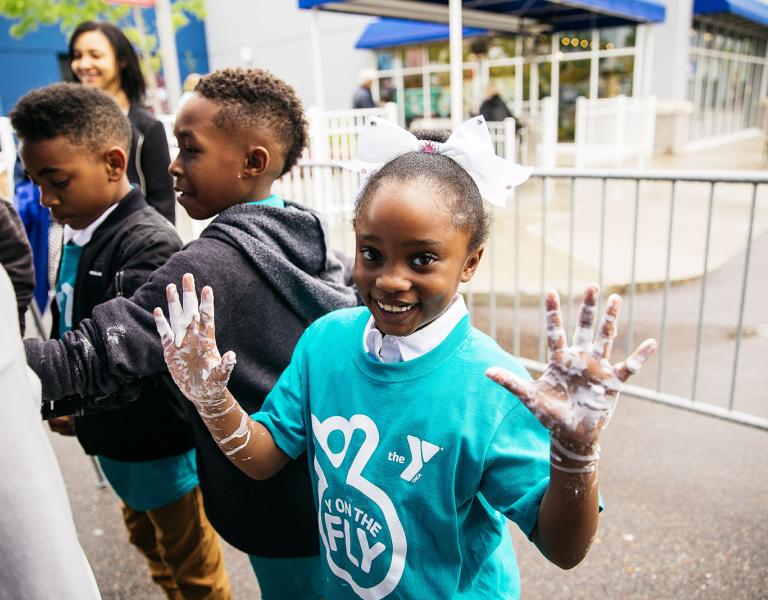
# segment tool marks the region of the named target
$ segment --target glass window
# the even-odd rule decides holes
[[[499,35],[494,37],[489,40],[488,51],[488,59],[494,60],[495,59],[516,57],[516,37],[504,36]]]
[[[687,98],[690,100],[694,100],[696,89],[696,77],[700,59],[696,54],[690,53],[689,56],[688,82],[687,91]]]
[[[560,42],[557,50],[564,53],[571,52],[587,51],[591,48],[592,36],[592,30],[586,30],[584,31],[574,31],[566,32],[560,35]]]
[[[718,31],[719,32],[714,32],[714,48],[718,50],[724,50],[726,43],[726,37],[722,33]]]
[[[759,92],[764,68],[766,68],[762,65],[756,64],[753,73],[752,87],[753,91],[749,110],[748,125],[753,126],[761,126],[760,120],[761,110],[761,100]]]
[[[701,38],[699,29],[695,26],[690,28],[689,33],[689,46],[693,48],[699,47],[701,43]]]
[[[552,66],[551,62],[543,62],[538,64],[539,94],[539,99],[551,96],[551,82]]]
[[[398,93],[395,78],[390,77],[379,78],[379,98],[380,102],[398,102]]]
[[[530,80],[531,66],[528,62],[523,65],[523,101],[530,101]]]
[[[450,73],[446,71],[444,72],[438,72],[430,74],[430,87],[432,116],[438,118],[446,118],[450,117]]]
[[[450,61],[449,43],[440,43],[438,44],[432,44],[427,47],[429,63],[432,64],[448,64]]]
[[[404,55],[404,67],[407,68],[418,67],[423,66],[423,46],[408,46],[403,49]]]
[[[524,55],[549,55],[552,53],[551,40],[551,34],[541,34],[526,36],[523,41]]]
[[[385,50],[379,50],[377,53],[377,60],[378,70],[389,70],[395,68],[396,60],[396,56],[399,50],[395,49],[387,49]]]
[[[634,26],[622,26],[616,27],[601,29],[599,34],[600,38],[600,49],[606,49],[635,47],[636,30]]]
[[[465,68],[463,71],[463,104],[464,114],[462,115],[462,119],[466,119],[475,114],[479,106],[479,100],[475,97],[474,88],[474,82],[475,70],[471,68]]]
[[[702,47],[706,49],[710,49],[714,47],[714,40],[715,36],[710,27],[703,25],[702,28],[702,35],[703,45]]]
[[[476,54],[474,50],[477,45],[477,38],[471,38],[463,40],[463,47],[462,58],[463,62],[471,62],[479,60],[480,57]]]
[[[489,79],[491,84],[495,85],[499,93],[500,97],[508,103],[511,103],[515,97],[515,66],[499,66],[489,68]]]
[[[575,124],[575,111],[576,101],[578,97],[589,95],[590,75],[590,60],[572,60],[560,62],[559,107],[558,140],[562,142],[574,142]]]
[[[404,85],[404,107],[406,123],[407,128],[413,119],[424,116],[424,100],[423,79],[422,75],[407,75],[403,77]]]
[[[605,98],[615,97],[621,95],[632,96],[632,88],[634,65],[634,56],[624,56],[622,57],[616,57],[600,58],[599,65],[598,98]]]

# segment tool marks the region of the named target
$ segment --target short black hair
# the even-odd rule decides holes
[[[98,31],[106,37],[114,51],[120,80],[120,88],[125,94],[131,104],[142,104],[146,90],[146,84],[140,66],[138,56],[133,46],[123,32],[115,26],[109,23],[89,21],[85,21],[77,26],[70,38],[68,45],[70,65],[74,57],[74,47],[77,40],[82,34],[92,31]],[[72,71],[73,75],[78,79],[77,74]]]
[[[308,137],[307,124],[301,102],[293,88],[288,84],[265,70],[259,69],[225,68],[202,77],[195,87],[195,92],[221,106],[214,120],[215,125],[223,129],[237,131],[244,129],[267,129],[284,151],[284,163],[281,175],[288,172],[297,162],[307,143]]]
[[[413,151],[400,156],[387,163],[367,180],[357,198],[354,207],[353,226],[355,226],[359,217],[366,205],[376,192],[388,181],[405,182],[428,181],[452,218],[453,223],[456,228],[469,234],[469,251],[474,251],[486,241],[492,224],[492,218],[489,212],[485,209],[479,189],[469,174],[459,164],[449,157],[438,154]],[[442,143],[447,141],[451,131],[444,129],[419,129],[412,132],[419,139]]]
[[[112,97],[103,91],[72,83],[57,83],[28,92],[18,102],[10,114],[11,123],[21,141],[33,142],[51,139],[62,136],[75,145],[85,147],[94,152],[98,152],[108,146],[118,145],[128,153],[132,134],[130,122]]]

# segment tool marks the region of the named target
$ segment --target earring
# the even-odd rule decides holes
[[[240,175],[238,172],[237,179],[241,179],[241,174]]]

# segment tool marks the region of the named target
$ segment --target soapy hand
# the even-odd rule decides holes
[[[488,369],[487,376],[516,395],[551,433],[554,457],[592,463],[596,462],[598,454],[597,443],[600,431],[610,419],[623,383],[639,370],[656,349],[656,342],[652,339],[645,340],[625,361],[615,365],[610,364],[609,359],[616,331],[616,323],[621,299],[615,293],[608,298],[605,314],[594,341],[593,332],[599,287],[590,284],[586,289],[580,309],[572,346],[567,346],[562,324],[559,297],[555,291],[548,292],[546,300],[549,364],[539,379],[532,382],[526,381],[503,369],[495,367]],[[575,472],[587,472],[586,467]]]
[[[193,275],[186,273],[183,278],[183,307],[180,301],[176,286],[170,283],[166,289],[170,324],[159,307],[154,310],[155,323],[163,345],[165,361],[175,382],[184,395],[195,404],[203,416],[219,416],[225,404],[226,387],[236,361],[234,351],[227,352],[222,358],[217,348],[215,339],[213,290],[207,286],[203,288],[199,308]]]

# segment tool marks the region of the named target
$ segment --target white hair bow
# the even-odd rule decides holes
[[[342,164],[347,168],[368,177],[388,162],[408,152],[416,151],[447,156],[459,164],[472,178],[478,187],[482,197],[494,205],[505,207],[508,190],[526,181],[531,176],[532,168],[522,166],[496,155],[487,125],[483,116],[478,116],[468,120],[458,126],[444,143],[418,139],[411,133],[388,120],[372,117],[367,122],[358,139],[358,156],[353,160]]]

